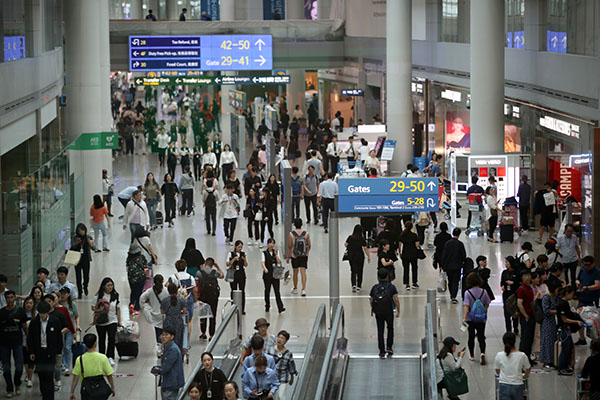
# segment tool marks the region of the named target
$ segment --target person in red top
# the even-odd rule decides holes
[[[93,195],[93,204],[90,209],[90,215],[92,218],[92,227],[94,230],[94,243],[99,243],[98,241],[99,233],[102,232],[103,240],[103,251],[109,251],[107,241],[107,225],[110,227],[111,223],[109,217],[109,212],[107,208],[104,204],[100,195]],[[100,252],[100,250],[96,248],[95,252]]]
[[[531,355],[535,332],[536,323],[533,317],[532,303],[534,299],[534,292],[531,286],[531,272],[525,268],[521,273],[521,279],[522,283],[517,292],[517,303],[520,313],[521,337],[519,346],[519,350],[527,355],[533,366],[536,363],[531,361]]]

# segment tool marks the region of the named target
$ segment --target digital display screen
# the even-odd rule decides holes
[[[26,58],[25,36],[4,36],[4,61],[6,62]]]
[[[208,35],[182,36],[129,36],[129,65],[130,71],[177,71],[200,70],[209,71],[238,70],[269,70],[273,69],[272,52],[272,35]]]
[[[385,141],[385,137],[378,137],[375,145],[374,149],[376,156],[377,157],[381,157],[381,153],[383,148],[383,145]]]
[[[547,33],[547,52],[552,52],[567,53],[567,32],[556,32],[548,30]]]

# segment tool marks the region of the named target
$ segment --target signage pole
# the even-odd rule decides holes
[[[283,248],[282,254],[284,258],[289,258],[288,250],[290,233],[292,229],[292,199],[291,176],[291,172],[292,168],[288,160],[282,160],[281,164],[282,174],[281,180],[282,186],[282,210],[283,234],[283,240],[281,241]]]
[[[339,293],[339,220],[337,212],[330,212],[329,219],[329,289],[330,311],[330,327],[333,322],[333,315],[339,303],[340,294]]]

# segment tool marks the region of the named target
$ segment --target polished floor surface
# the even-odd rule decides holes
[[[313,248],[309,257],[307,297],[291,294],[291,284],[282,287],[282,294],[287,312],[281,315],[274,311],[264,314],[262,271],[260,265],[260,251],[256,246],[245,249],[249,257],[247,293],[247,314],[244,318],[244,336],[251,334],[254,320],[259,317],[266,317],[271,323],[270,332],[276,334],[281,328],[291,332],[294,349],[306,344],[319,303],[328,303],[328,235],[319,227],[310,225],[306,227],[312,238]],[[155,272],[168,276],[174,272],[174,262],[179,258],[187,238],[193,237],[205,257],[214,257],[223,267],[228,250],[220,223],[216,238],[206,234],[198,186],[195,200],[196,212],[194,217],[177,217],[174,228],[163,228],[152,233],[152,242],[160,260]],[[377,355],[375,321],[370,312],[367,290],[376,282],[376,258],[374,252],[372,260],[365,268],[363,291],[352,294],[349,265],[343,261],[340,266],[340,286],[341,300],[345,307],[345,331],[351,354]],[[420,340],[424,333],[424,306],[426,302],[426,289],[437,287],[438,272],[431,267],[432,251],[427,251],[427,259],[419,262],[419,279],[420,289],[407,291],[400,287],[401,318],[395,320],[395,354],[418,354]],[[146,399],[154,397],[154,378],[150,373],[151,367],[156,364],[153,329],[140,317],[142,332],[139,356],[134,360],[120,360],[116,368],[117,399]],[[129,234],[115,217],[109,233],[109,253],[95,254],[91,269],[91,290],[95,291],[103,277],[110,276],[115,280],[116,288],[121,294],[123,315],[127,315],[127,302],[129,294],[125,265]],[[501,303],[497,301],[491,305],[486,332],[488,364],[484,366],[468,361],[464,363],[469,378],[470,392],[463,399],[494,399],[494,374],[492,362],[494,355],[502,349],[501,336],[505,332]],[[160,178],[166,171],[158,166],[156,155],[118,156],[114,162],[114,179],[117,193],[127,186],[141,184],[147,172],[153,172]],[[572,399],[576,397],[576,377],[558,377],[555,372],[540,371],[539,366],[532,373],[529,384],[532,399]],[[504,257],[517,253],[518,244],[490,244],[481,237],[464,238],[468,253],[472,257],[482,254],[487,256],[492,273],[490,284],[500,298],[499,280]],[[467,336],[460,329],[461,307],[450,303],[448,294],[441,296],[442,336],[451,335],[466,345]],[[379,380],[360,373],[362,360],[357,360],[352,376],[353,385],[378,386],[378,390],[364,392],[369,394],[380,393],[385,396],[372,398],[406,398],[397,393],[385,393],[385,384],[391,377]],[[192,336],[191,362],[186,367],[186,374],[190,371],[206,343],[198,342],[198,327],[195,321]],[[91,322],[90,297],[79,300],[82,329],[87,328]],[[340,222],[340,247],[359,219],[345,219]],[[580,370],[589,351],[587,346],[578,346],[576,371]],[[68,399],[71,377],[63,377],[63,388],[57,394],[56,399]],[[20,398],[40,398],[36,376],[33,389],[24,389]],[[244,220],[239,219],[235,239],[247,240],[247,231]],[[221,283],[221,306],[229,296],[229,284]],[[281,223],[275,227],[275,238],[280,242],[283,232]],[[113,213],[117,216],[122,214],[122,206],[114,200]],[[534,236],[530,233],[526,237],[533,242]],[[350,395],[344,398],[361,398]],[[539,245],[535,252],[542,252]],[[179,165],[176,176],[180,176]]]

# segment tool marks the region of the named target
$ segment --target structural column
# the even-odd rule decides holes
[[[28,57],[37,57],[43,52],[44,40],[42,33],[42,6],[39,0],[26,0],[24,4],[25,12],[25,34],[26,56]]]
[[[181,11],[177,3],[177,0],[167,0],[166,6],[167,10],[167,20],[176,21],[180,20],[179,19],[179,15]]]
[[[306,117],[305,95],[305,91],[306,87],[305,82],[305,70],[294,69],[289,71],[291,82],[287,87],[287,97],[288,113],[290,114],[290,118],[297,105],[300,105],[300,107],[303,111]]]
[[[471,155],[484,155],[499,154],[504,152],[504,117],[503,113],[504,95],[504,44],[505,40],[504,25],[504,19],[497,16],[504,16],[504,1],[488,0],[471,1],[471,29],[470,64],[471,76],[470,80],[471,94]]]
[[[298,0],[287,0],[286,5],[286,19],[291,20],[304,20],[304,1]]]
[[[413,154],[412,133],[412,97],[411,86],[412,64],[412,6],[411,1],[388,1],[386,8],[386,81],[386,115],[387,135],[389,139],[397,141],[394,156],[391,163],[391,173],[395,174],[405,170],[408,163],[412,163]]]
[[[220,19],[223,21],[231,21],[235,20],[235,0],[221,0],[220,3]]]
[[[330,19],[331,9],[331,4],[332,0],[319,0],[317,8],[318,14],[317,18],[321,20],[326,20]]]
[[[69,99],[66,122],[69,136],[76,137],[83,133],[97,133],[109,130],[110,100],[109,77],[107,73],[109,68],[108,49],[109,45],[108,22],[108,3],[95,0],[66,0],[64,9],[65,31],[65,49],[67,85],[66,92]],[[83,175],[84,187],[84,198],[86,202],[91,201],[93,194],[102,194],[101,169],[112,170],[112,159],[111,150],[70,150],[71,164],[76,177]]]
[[[525,32],[525,49],[537,51],[545,51],[546,43],[545,39],[546,31],[546,21],[547,15],[546,10],[547,2],[544,0],[526,0],[525,3],[524,28]]]
[[[144,18],[145,17],[143,14],[142,0],[130,0],[130,18],[134,20],[139,20]]]

